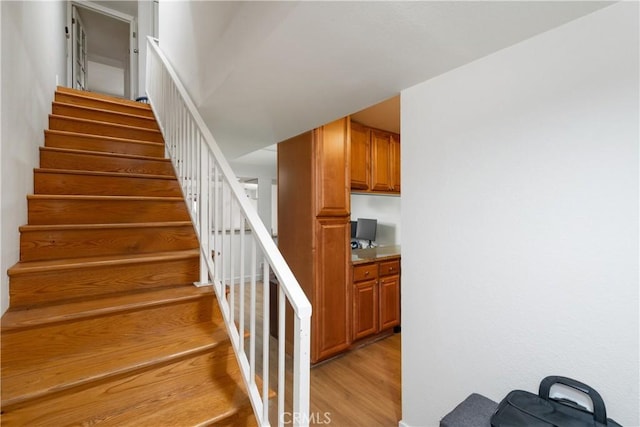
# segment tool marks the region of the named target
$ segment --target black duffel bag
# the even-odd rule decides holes
[[[523,426],[532,427],[601,427],[606,426],[621,427],[617,422],[607,418],[605,404],[599,393],[588,385],[569,378],[558,376],[548,376],[541,381],[538,395],[526,391],[516,390],[510,392],[501,402],[491,418],[491,427],[519,427]],[[591,399],[593,406],[592,412],[572,401],[564,398],[550,398],[550,389],[555,384],[560,384],[568,386],[585,394]]]

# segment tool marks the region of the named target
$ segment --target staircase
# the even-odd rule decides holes
[[[28,196],[28,224],[20,228],[20,261],[10,269],[10,308],[2,318],[1,343],[1,421],[3,426],[126,425],[145,426],[252,426],[256,423],[212,289],[192,286],[199,278],[199,246],[170,161],[164,158],[164,142],[149,105],[58,87],[45,136],[45,146],[40,148],[40,167],[34,171],[34,194]]]

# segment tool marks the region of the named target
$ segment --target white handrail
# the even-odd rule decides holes
[[[163,134],[167,151],[174,165],[200,244],[201,251],[200,274],[200,285],[213,284],[218,301],[258,423],[262,426],[269,426],[270,404],[269,367],[276,367],[277,395],[277,425],[291,422],[298,426],[307,426],[309,421],[310,347],[310,327],[311,305],[257,213],[256,209],[251,205],[230,166],[170,63],[153,38],[148,37],[146,92]],[[292,402],[285,402],[285,336],[293,338],[292,359]],[[270,322],[269,309],[278,308],[278,353],[276,363],[269,363]],[[288,303],[293,313],[293,327],[286,331],[285,307]],[[270,286],[277,286],[275,305],[270,303]],[[262,351],[262,365],[257,365],[256,351]],[[257,292],[262,292],[263,304],[256,304]],[[249,317],[245,320],[246,310],[245,298],[249,301]],[[262,328],[256,328],[258,318],[262,318]],[[261,287],[256,282],[262,269]],[[271,271],[277,279],[269,284]],[[262,347],[257,347],[256,338],[262,341]],[[262,267],[258,268],[257,261],[262,261]],[[250,293],[244,294],[247,286]],[[245,257],[247,249],[251,253]]]

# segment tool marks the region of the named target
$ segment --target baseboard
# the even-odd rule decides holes
[[[437,427],[437,425],[431,426],[413,426],[409,424],[408,424],[402,420],[400,420],[398,424],[398,427]]]

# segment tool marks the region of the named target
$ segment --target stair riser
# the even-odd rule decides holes
[[[61,199],[28,199],[28,224],[33,225],[56,224],[83,224],[96,223],[100,224],[121,223],[131,223],[177,221],[191,221],[183,201],[179,200],[164,201],[160,200],[92,200],[59,198]]]
[[[92,175],[60,173],[45,171],[35,171],[34,176],[34,194],[65,195],[141,196],[158,197],[178,197],[182,195],[177,179],[161,179],[130,177]]]
[[[26,230],[21,232],[20,245],[21,261],[30,261],[60,259],[87,256],[99,256],[125,254],[135,254],[193,249],[198,247],[198,240],[191,225],[177,226],[96,229],[92,228],[83,229],[37,230]]]
[[[18,373],[32,370],[43,364],[76,352],[86,352],[88,348],[96,352],[110,348],[124,337],[143,337],[149,334],[167,335],[175,332],[179,341],[179,329],[195,324],[201,324],[206,327],[205,323],[213,320],[213,311],[214,297],[210,296],[196,299],[125,312],[114,313],[110,315],[50,325],[11,333],[3,334],[2,353],[4,363],[12,366],[13,377],[17,379]]]
[[[181,401],[192,398],[197,386],[204,381],[210,382],[214,385],[209,388],[210,394],[204,397],[208,404],[208,411],[199,411],[190,415],[189,425],[198,425],[208,421],[211,413],[215,413],[216,408],[227,407],[237,398],[238,390],[243,388],[236,369],[231,368],[236,362],[230,345],[218,346],[213,352],[188,358],[142,371],[125,377],[118,377],[78,390],[69,390],[50,397],[6,408],[2,417],[3,425],[82,425],[121,426],[177,425],[175,417],[180,411]]]
[[[56,92],[55,97],[55,102],[60,102],[100,109],[129,114],[137,115],[143,117],[154,117],[151,109],[117,103],[110,102],[103,100],[59,92]]]
[[[10,276],[10,297],[12,306],[21,306],[69,299],[100,296],[120,292],[140,290],[170,286],[191,284],[199,280],[199,257],[190,257],[184,259],[160,261],[98,266],[63,270],[50,270]]]
[[[52,109],[52,113],[56,115],[80,118],[96,121],[103,122],[113,123],[156,130],[159,130],[157,123],[153,118],[140,117],[116,112],[93,109],[89,109],[82,106],[68,105],[54,103]]]
[[[123,141],[103,139],[98,137],[85,136],[81,134],[60,134],[45,131],[45,146],[50,147],[80,150],[95,151],[109,153],[126,154],[163,158],[165,150],[164,145],[155,143],[139,143],[132,141]]]
[[[62,116],[55,116],[51,115],[49,118],[49,128],[52,130],[57,130],[112,137],[136,140],[163,143],[162,134],[156,131],[132,127],[120,127],[109,123],[84,121]]]
[[[112,157],[108,155],[103,155],[49,151],[43,148],[40,152],[40,164],[41,168],[75,170],[88,170],[106,172],[130,173],[175,176],[173,168],[170,162],[162,160],[128,158],[118,157]]]

